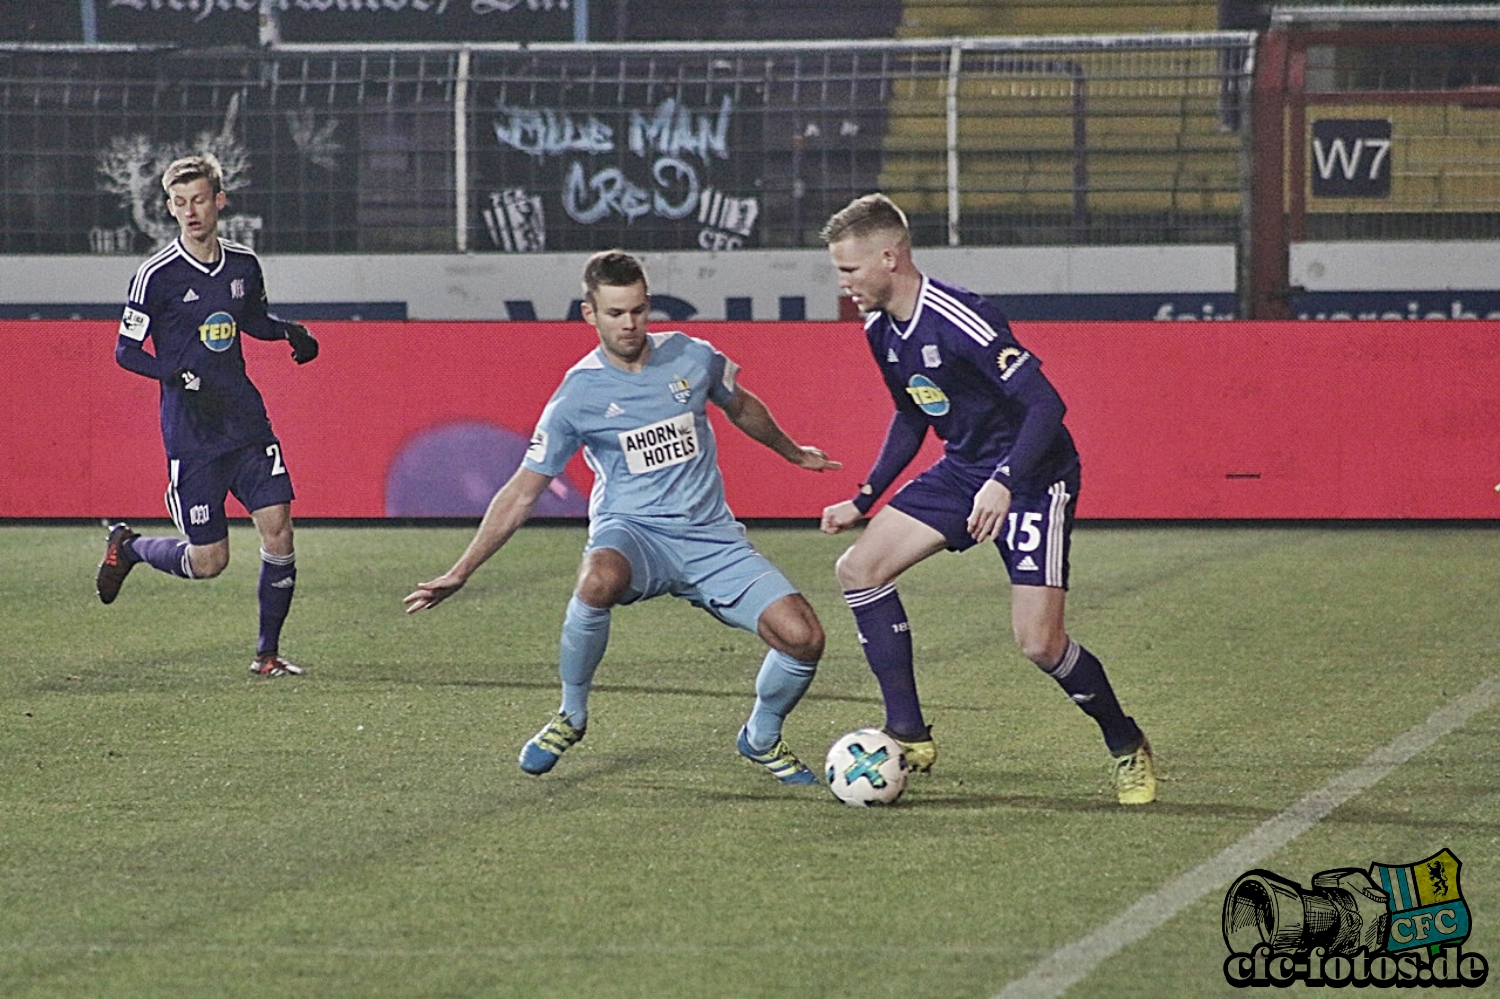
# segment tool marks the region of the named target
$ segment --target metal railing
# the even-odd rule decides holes
[[[576,250],[623,243],[645,250],[815,246],[821,222],[853,196],[883,188],[909,209],[919,243],[957,245],[1234,242],[1242,224],[1246,130],[1242,126],[1254,34],[1218,32],[1182,35],[785,43],[279,46],[263,50],[192,51],[150,46],[0,45],[0,253],[141,253],[173,233],[156,180],[168,159],[194,148],[214,150],[227,165],[228,234],[276,253]]]

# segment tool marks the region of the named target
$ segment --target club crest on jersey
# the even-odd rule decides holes
[[[909,378],[906,389],[907,393],[923,413],[929,416],[941,416],[947,414],[950,408],[950,400],[939,386],[925,375],[915,374]]]
[[[233,343],[237,334],[237,327],[234,317],[225,312],[218,311],[211,314],[198,328],[201,342],[211,350],[218,352],[228,350]]]
[[[669,382],[668,387],[674,400],[680,404],[686,405],[691,397],[691,386],[687,379],[679,377]]]
[[[935,368],[940,367],[942,363],[938,346],[934,344],[929,344],[922,347],[922,357],[925,368]]]
[[[245,296],[245,284],[243,278],[233,278],[230,283],[230,294],[232,299],[243,299]]]

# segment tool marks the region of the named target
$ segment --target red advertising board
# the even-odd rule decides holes
[[[1080,517],[1099,519],[1291,518],[1500,518],[1500,323],[1211,323],[1017,323],[1016,334],[1039,358],[1069,405],[1067,420],[1085,457]],[[494,487],[509,475],[541,409],[564,372],[597,341],[584,323],[342,322],[317,324],[324,353],[313,365],[294,367],[283,343],[246,342],[247,365],[265,397],[295,480],[298,517],[368,518],[478,514]],[[0,321],[17,376],[0,404],[5,475],[0,478],[0,518],[161,517],[166,473],[156,418],[157,389],[113,364],[114,324],[91,321]],[[685,332],[710,339],[743,368],[741,377],[799,442],[821,446],[847,468],[819,475],[796,469],[718,419],[717,433],[731,506],[743,518],[813,518],[825,505],[853,494],[879,448],[892,407],[856,323],[741,323],[680,323]],[[581,460],[574,460],[551,512],[577,512],[592,480]],[[938,453],[931,442],[920,463]]]

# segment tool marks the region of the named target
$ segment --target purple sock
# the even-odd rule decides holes
[[[911,634],[906,613],[893,583],[882,586],[844,592],[844,596],[855,617],[864,653],[881,689],[886,711],[886,728],[899,738],[926,739],[929,731],[922,713],[915,683]]]
[[[139,537],[134,540],[131,547],[134,555],[139,561],[143,561],[160,571],[182,578],[193,578],[187,553],[189,543],[181,538],[163,537]]]
[[[1116,756],[1132,751],[1139,745],[1143,737],[1140,729],[1132,718],[1124,714],[1100,661],[1090,652],[1071,639],[1062,660],[1049,670],[1043,670],[1058,683],[1074,703],[1099,725],[1109,751]]]
[[[290,609],[295,587],[296,574],[295,555],[275,556],[261,550],[262,563],[258,587],[258,596],[260,611],[260,630],[258,642],[258,655],[279,650],[279,636]]]

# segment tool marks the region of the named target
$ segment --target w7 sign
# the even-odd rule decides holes
[[[1313,122],[1312,159],[1312,195],[1316,197],[1387,197],[1390,193],[1391,176],[1390,155],[1392,128],[1390,120],[1324,120]]]

